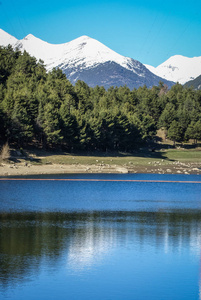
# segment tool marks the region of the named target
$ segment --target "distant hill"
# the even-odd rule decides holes
[[[201,90],[201,75],[199,76],[193,80],[191,80],[184,84],[186,85],[183,86],[188,87],[192,87],[197,90]]]

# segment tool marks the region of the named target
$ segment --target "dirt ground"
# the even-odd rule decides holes
[[[21,176],[32,175],[53,174],[94,173],[129,173],[145,173],[168,174],[194,174],[201,175],[201,169],[199,165],[195,163],[188,163],[188,164],[177,162],[173,162],[169,164],[164,165],[157,161],[151,162],[146,165],[139,165],[123,166],[111,164],[50,164],[46,164],[36,165],[29,162],[11,163],[0,163],[0,177],[9,176]]]

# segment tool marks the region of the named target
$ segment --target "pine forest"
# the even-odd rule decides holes
[[[10,47],[0,47],[0,141],[2,145],[7,142],[17,147],[23,147],[32,146],[45,149],[60,149],[68,151],[80,150],[117,151],[132,151],[155,140],[156,130],[163,128],[168,138],[174,142],[185,142],[192,138],[196,142],[201,139],[201,92],[188,87],[184,87],[177,83],[170,90],[162,83],[149,89],[145,86],[132,90],[126,86],[118,87],[111,87],[107,90],[103,87],[98,86],[91,88],[84,81],[79,81],[73,86],[59,68],[47,73],[43,61],[38,61],[26,52],[22,53]]]

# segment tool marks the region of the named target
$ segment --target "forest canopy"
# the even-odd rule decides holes
[[[24,147],[31,145],[47,149],[56,147],[69,151],[73,150],[131,151],[153,139],[156,133],[157,129],[164,128],[168,138],[175,142],[183,142],[189,139],[201,140],[201,91],[196,91],[191,88],[185,87],[177,83],[170,90],[162,83],[149,89],[145,86],[131,91],[127,86],[117,87],[111,87],[107,90],[99,86],[92,88],[80,80],[73,86],[59,68],[47,73],[42,61],[37,62],[35,58],[30,56],[26,51],[22,53],[18,50],[13,50],[11,46],[7,47],[0,47],[0,140],[2,145],[7,141],[17,147]]]

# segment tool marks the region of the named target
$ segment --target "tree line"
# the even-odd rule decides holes
[[[189,139],[201,140],[201,91],[196,91],[191,88],[186,88],[179,84],[175,84],[170,90],[161,82],[149,89],[145,86],[131,90],[127,86],[117,87],[111,87],[107,90],[103,87],[98,86],[91,88],[85,82],[78,80],[74,87],[60,69],[54,69],[48,73],[42,61],[38,61],[24,50],[23,54],[9,46],[0,48],[0,137],[1,143],[8,142],[18,147],[25,147],[29,145],[46,148],[60,148],[69,151],[74,150],[131,151],[154,139],[157,129],[162,128],[166,130],[168,138],[175,142],[183,142]]]

